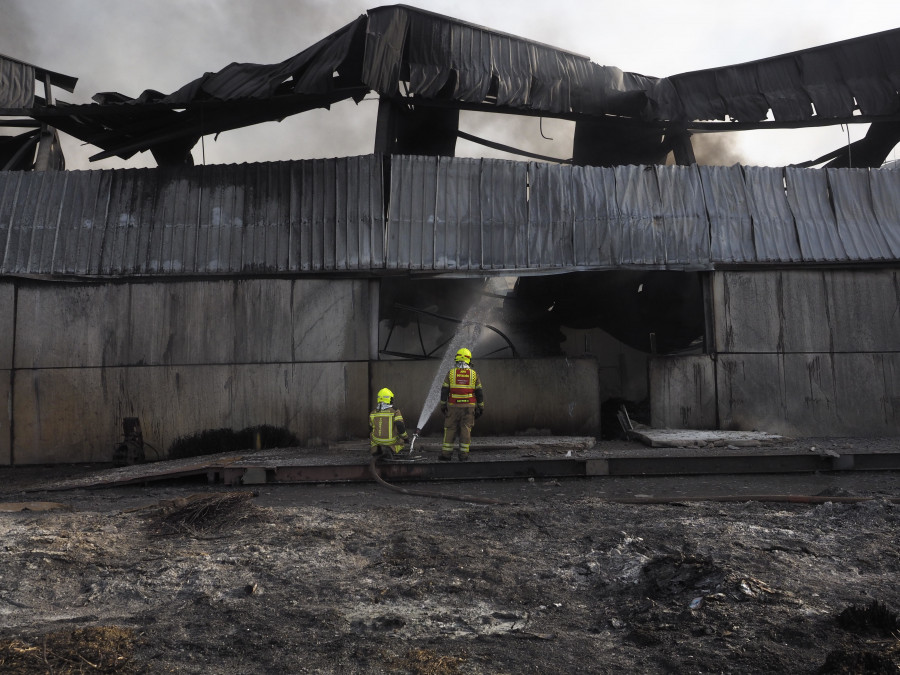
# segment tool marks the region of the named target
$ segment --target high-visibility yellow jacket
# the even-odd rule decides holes
[[[482,384],[476,371],[470,367],[454,367],[449,370],[443,382],[440,399],[442,404],[446,403],[451,406],[473,406],[484,407],[484,400]]]
[[[381,410],[375,409],[369,414],[370,437],[370,445],[396,445],[400,438],[407,439],[408,435],[401,411],[392,407]]]

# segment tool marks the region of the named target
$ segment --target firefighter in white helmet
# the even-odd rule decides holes
[[[372,455],[381,455],[388,458],[393,458],[400,454],[409,436],[400,410],[394,407],[394,396],[392,391],[387,388],[383,388],[377,392],[376,407],[369,413],[370,441],[370,450]]]
[[[440,406],[445,418],[443,442],[440,460],[445,461],[451,460],[458,433],[459,439],[459,461],[467,461],[469,457],[472,430],[475,420],[481,416],[484,410],[484,399],[482,385],[477,373],[471,366],[471,351],[467,348],[461,348],[456,353],[454,366],[448,372],[443,383],[440,396]]]

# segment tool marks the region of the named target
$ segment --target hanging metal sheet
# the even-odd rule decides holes
[[[890,249],[879,224],[873,208],[869,183],[869,169],[827,169],[826,174],[832,197],[838,234],[848,258],[861,261],[872,260],[885,260]]]
[[[711,239],[711,259],[721,262],[744,262],[757,260],[753,237],[752,217],[749,210],[742,169],[738,164],[729,167],[713,166],[700,166],[699,171],[703,187],[703,195],[708,216]]]
[[[882,170],[653,166],[585,167],[502,160],[407,156],[391,157],[390,209],[385,223],[381,155],[349,158],[159,170],[0,172],[0,274],[55,278],[66,277],[205,276],[402,271],[477,274],[505,271],[520,274],[640,267],[650,269],[711,269],[723,265],[894,262],[900,259],[900,172]]]
[[[744,262],[798,262],[802,260],[802,254],[798,243],[794,219],[785,193],[784,170],[780,168],[756,167],[743,167],[745,186],[750,214],[752,219],[755,257]]]
[[[262,164],[226,165],[170,170],[149,169],[83,172],[0,172],[0,273],[14,275],[62,275],[95,276],[277,274],[290,272],[368,270],[382,266],[383,196],[380,159],[372,156]]]
[[[825,170],[799,169],[788,167],[785,171],[785,180],[786,194],[793,216],[803,260],[821,262],[843,260],[847,259],[847,253],[838,235],[836,219],[830,201]]]
[[[900,171],[894,170],[879,170],[869,172],[869,182],[872,196],[873,210],[886,242],[888,249],[885,253],[885,257],[895,260],[900,260]]]

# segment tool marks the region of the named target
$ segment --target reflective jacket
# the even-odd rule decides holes
[[[458,366],[449,370],[442,386],[441,397],[441,402],[450,405],[475,406],[484,407],[483,389],[477,373],[473,368],[467,366],[463,367]]]
[[[408,437],[401,411],[392,407],[381,410],[374,410],[369,414],[370,436],[370,445],[395,445],[399,439]]]

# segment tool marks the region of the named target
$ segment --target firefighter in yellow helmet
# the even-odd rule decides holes
[[[380,454],[385,457],[392,458],[400,454],[409,436],[400,410],[394,407],[394,396],[392,391],[383,387],[377,394],[376,407],[369,413],[370,441],[370,450],[372,455]]]
[[[451,460],[457,436],[459,436],[459,461],[467,461],[469,457],[472,430],[475,420],[480,417],[484,410],[484,399],[482,385],[477,373],[471,366],[471,350],[462,347],[456,353],[454,366],[448,372],[443,383],[440,396],[440,406],[445,418],[443,442],[440,460],[445,461]]]

